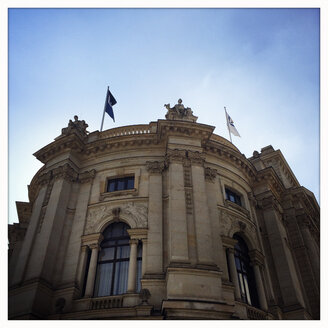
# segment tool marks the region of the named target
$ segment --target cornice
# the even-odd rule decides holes
[[[280,179],[275,171],[272,167],[269,167],[264,169],[257,172],[256,178],[253,184],[254,187],[258,184],[265,183],[269,185],[270,186],[270,190],[275,194],[277,198],[281,198],[286,189],[285,188]]]
[[[68,151],[76,153],[81,153],[83,150],[85,144],[84,141],[75,134],[71,134],[66,136],[63,136],[54,141],[33,154],[35,157],[43,163],[45,163],[63,153]]]
[[[249,182],[254,181],[256,176],[257,172],[255,168],[251,162],[242,154],[236,149],[230,146],[229,147],[223,144],[219,144],[218,142],[214,142],[210,139],[203,147],[206,153],[210,154],[219,158],[233,165],[243,172],[249,180]]]

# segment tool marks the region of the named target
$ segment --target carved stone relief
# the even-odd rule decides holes
[[[148,210],[146,204],[142,204],[129,202],[119,206],[115,205],[103,205],[99,206],[89,209],[86,226],[85,234],[98,233],[103,226],[108,222],[113,220],[117,221],[120,220],[124,221],[129,224],[131,228],[147,228],[148,222],[147,216]]]
[[[231,213],[230,213],[226,210],[223,209],[219,210],[219,215],[221,231],[222,235],[226,236],[231,237],[236,233],[239,232],[243,232],[247,237],[248,235],[249,239],[256,243],[257,243],[256,227],[248,220],[241,217],[236,216]]]

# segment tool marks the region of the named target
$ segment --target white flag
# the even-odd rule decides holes
[[[240,136],[240,135],[234,125],[234,123],[230,116],[228,114],[225,108],[226,117],[227,121],[227,125],[229,130],[233,135],[241,137]]]

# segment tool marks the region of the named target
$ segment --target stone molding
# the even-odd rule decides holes
[[[149,173],[154,174],[161,174],[163,171],[165,167],[165,165],[164,161],[147,161],[146,164],[146,168]]]
[[[92,233],[94,234],[90,234],[84,235],[82,237],[82,247],[85,246],[87,246],[92,249],[100,245],[100,244],[104,237],[103,236],[101,233]]]
[[[96,174],[96,170],[93,169],[89,171],[85,171],[79,174],[78,179],[79,182],[83,184],[83,183],[87,183],[92,181],[94,178]]]
[[[63,179],[68,181],[73,182],[77,181],[78,173],[67,163],[62,166],[60,166],[52,170],[54,180]]]
[[[217,175],[217,170],[215,169],[213,169],[209,167],[205,167],[205,177],[206,181],[214,183]]]
[[[187,156],[187,152],[185,150],[173,149],[168,149],[165,158],[167,163],[183,163]]]
[[[233,250],[235,245],[236,245],[237,241],[237,240],[227,236],[223,235],[221,235],[222,245],[227,248]]]
[[[221,224],[221,232],[223,236],[231,237],[236,233],[241,232],[253,246],[248,248],[257,248],[258,242],[256,231],[256,227],[254,223],[248,219],[241,215],[240,216],[233,213],[229,209],[221,208],[219,211],[219,217]]]
[[[256,249],[251,249],[253,250],[249,250],[249,256],[251,261],[253,265],[258,265],[264,267],[264,256],[261,252]]]
[[[196,165],[203,166],[205,161],[205,154],[197,151],[190,151],[189,149],[188,153],[188,157],[190,160],[192,165]]]
[[[52,171],[48,171],[48,172],[43,174],[39,176],[37,180],[37,184],[42,187],[43,186],[47,185],[50,181],[52,178]]]
[[[148,231],[147,229],[143,229],[137,228],[135,229],[127,229],[127,231],[132,241],[133,240],[137,240],[147,241],[147,237]]]
[[[241,206],[227,199],[225,199],[224,202],[226,207],[229,207],[235,210],[239,211],[245,215],[248,217],[246,218],[250,218],[250,212],[248,210]]]
[[[118,208],[117,205],[113,206],[108,204],[90,208],[88,213],[85,231],[86,234],[101,232],[101,231],[108,222],[115,221],[121,221],[125,222],[130,225],[131,228],[147,228],[148,222],[148,209],[145,204],[141,204],[130,202],[123,204],[119,206],[120,210],[118,215],[113,214],[113,210]]]

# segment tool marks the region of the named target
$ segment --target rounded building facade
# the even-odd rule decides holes
[[[229,141],[213,133],[214,126],[196,123],[197,117],[179,101],[174,107],[167,106],[166,119],[143,125],[125,126],[104,131],[86,132],[87,124],[76,116],[54,141],[34,154],[45,165],[36,173],[29,186],[29,202],[17,202],[19,222],[9,226],[9,319],[257,319],[320,319],[319,207],[312,193],[300,185],[280,151],[268,146],[248,159]]]

